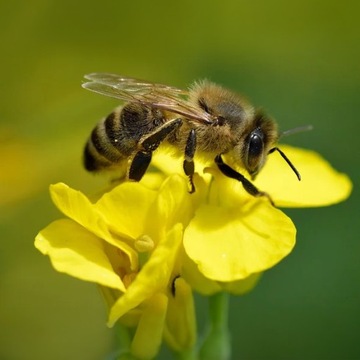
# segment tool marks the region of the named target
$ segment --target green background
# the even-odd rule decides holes
[[[279,265],[268,272],[252,293],[240,298],[232,298],[230,322],[235,359],[360,359],[360,254],[358,192],[356,185],[359,175],[360,10],[359,1],[234,1],[120,1],[16,0],[0,2],[0,92],[0,148],[2,159],[0,163],[0,231],[0,358],[8,360],[23,359],[104,359],[113,349],[113,331],[105,327],[106,316],[102,300],[95,286],[57,273],[50,267],[49,260],[34,249],[32,240],[38,231],[60,215],[51,202],[48,193],[48,184],[61,181],[85,191],[96,189],[105,181],[87,174],[81,167],[81,155],[84,142],[97,121],[118,104],[115,100],[92,94],[80,88],[83,75],[90,72],[113,72],[183,87],[195,80],[205,77],[245,94],[258,106],[262,106],[277,119],[282,130],[312,123],[314,131],[287,138],[288,143],[317,150],[338,169],[349,174],[355,186],[352,196],[347,202],[329,208],[286,210],[298,227],[297,245],[293,253]],[[199,317],[201,330],[206,313],[200,310]]]

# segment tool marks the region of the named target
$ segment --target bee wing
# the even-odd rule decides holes
[[[211,116],[200,108],[196,107],[186,100],[188,95],[188,91],[165,85],[148,82],[142,80],[126,77],[120,75],[104,73],[93,73],[85,76],[85,79],[90,80],[82,85],[82,87],[91,91],[107,96],[116,98],[125,101],[135,102],[172,112],[179,114],[191,119],[197,120],[202,123],[211,124],[214,120]]]

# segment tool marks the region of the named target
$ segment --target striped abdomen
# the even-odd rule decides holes
[[[105,119],[98,123],[92,132],[86,144],[84,151],[84,166],[89,171],[99,171],[121,163],[133,154],[141,137],[146,134],[164,121],[162,111],[134,103],[129,103],[122,108],[118,108]]]

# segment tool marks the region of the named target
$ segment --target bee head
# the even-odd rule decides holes
[[[277,141],[278,135],[276,123],[271,119],[267,117],[261,112],[256,112],[254,121],[251,128],[246,137],[240,150],[241,159],[246,169],[253,180],[265,164],[268,153],[272,149],[275,142]]]

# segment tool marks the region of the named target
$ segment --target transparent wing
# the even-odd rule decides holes
[[[187,101],[188,91],[165,85],[148,82],[141,80],[114,74],[104,73],[93,73],[85,76],[85,79],[90,80],[82,85],[85,89],[107,96],[116,98],[125,101],[136,102],[179,114],[191,119],[197,120],[202,123],[211,124],[214,120],[211,115]]]

